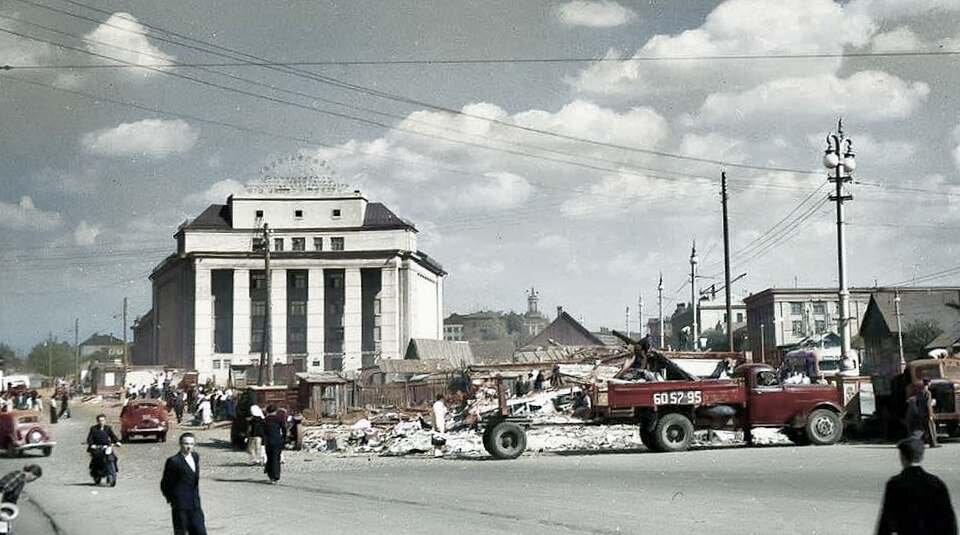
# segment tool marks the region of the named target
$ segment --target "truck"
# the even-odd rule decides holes
[[[822,384],[785,385],[781,383],[778,371],[769,365],[760,363],[746,363],[735,367],[729,379],[699,379],[685,372],[655,350],[643,355],[645,365],[648,360],[661,370],[665,379],[633,382],[612,380],[606,384],[606,403],[598,405],[599,389],[593,389],[592,423],[630,423],[638,426],[641,440],[646,447],[655,452],[677,452],[686,450],[692,445],[695,430],[743,430],[746,443],[752,443],[752,430],[758,428],[774,428],[782,430],[791,441],[797,444],[829,445],[842,439],[844,413],[842,395],[836,387]],[[526,432],[533,424],[530,418],[510,415],[504,394],[500,392],[500,410],[482,420],[483,444],[490,456],[499,459],[514,459],[526,450]]]
[[[929,390],[934,401],[933,412],[933,419],[938,429],[942,428],[952,437],[960,436],[960,359],[952,357],[915,359],[907,364],[905,370],[895,383],[902,386],[904,390],[903,396],[898,399],[903,400],[903,405],[900,409],[900,414],[906,414],[906,399],[916,394],[918,385],[922,384],[923,379],[929,380]]]

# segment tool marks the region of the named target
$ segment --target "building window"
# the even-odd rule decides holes
[[[251,316],[266,316],[266,302],[261,300],[257,300],[255,301],[251,301]]]
[[[251,330],[251,352],[258,353],[263,351],[264,339],[264,332],[262,328]]]
[[[292,316],[306,316],[306,301],[292,301],[290,304],[290,310],[289,314]]]
[[[826,331],[826,324],[824,320],[815,320],[815,330],[816,334],[824,334]]]
[[[307,277],[306,273],[301,272],[297,272],[293,274],[293,287],[296,289],[305,289],[307,286]]]
[[[251,289],[260,290],[266,288],[266,282],[265,273],[261,271],[262,272],[251,272]]]
[[[339,209],[333,209],[332,212],[332,218],[337,219],[341,217],[341,210]]]
[[[379,299],[375,299],[373,303],[373,314],[376,315],[380,315],[381,313],[381,300]]]
[[[330,303],[328,307],[329,314],[334,315],[342,315],[344,310],[344,305],[340,303]]]
[[[803,322],[798,320],[794,320],[796,321],[792,321],[792,332],[793,336],[796,336],[800,337],[804,335]]]
[[[378,326],[374,326],[373,329],[373,337],[374,341],[378,342],[381,341],[381,328]]]
[[[232,363],[232,360],[230,359],[225,359],[221,362],[223,362],[223,368],[229,370]]]
[[[275,238],[274,241],[274,250],[279,252],[284,250],[284,239],[282,238]]]
[[[323,249],[323,238],[321,237],[315,237],[313,238],[314,250],[318,251],[322,251]]]
[[[790,302],[791,315],[803,315],[803,303],[795,302]]]
[[[264,249],[264,242],[263,238],[252,238],[252,251],[257,252],[262,252]]]
[[[288,344],[292,345],[297,344],[301,344],[306,341],[306,334],[304,330],[296,329],[298,330],[291,330],[289,334],[288,340]],[[291,352],[303,352],[301,351],[291,350]]]
[[[295,210],[295,218],[298,219],[302,219],[303,217],[303,210]]]
[[[826,311],[826,307],[824,302],[815,302],[813,305],[813,314],[818,315],[825,315]]]
[[[322,362],[319,360],[313,360],[312,363],[312,367],[313,367],[317,368],[322,367]]]
[[[738,312],[736,316],[737,319],[736,320],[737,323],[742,323],[743,321],[743,313]]]
[[[331,250],[340,251],[344,250],[344,237],[334,237],[330,238],[330,242]]]
[[[220,369],[221,367],[221,361],[218,359],[214,359],[212,362],[212,368],[215,369]]]
[[[264,214],[263,210],[256,210],[255,215],[256,219],[262,219]]]
[[[338,289],[343,287],[343,276],[333,276],[329,278],[329,287],[332,288]]]
[[[292,238],[292,251],[305,251],[305,238]]]

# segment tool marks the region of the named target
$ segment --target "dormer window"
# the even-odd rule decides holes
[[[303,210],[295,210],[295,214],[294,214],[296,219],[302,219],[303,217]]]
[[[332,217],[333,219],[337,219],[341,217],[341,210],[339,209],[333,209],[332,212]]]
[[[255,216],[256,224],[260,224],[262,222],[264,213],[263,210],[256,210],[255,212]]]

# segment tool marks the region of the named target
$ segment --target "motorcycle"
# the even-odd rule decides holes
[[[110,487],[116,487],[117,467],[117,460],[114,454],[112,445],[91,445],[88,449],[91,455],[90,467],[90,474],[95,484],[99,486],[102,480]]]

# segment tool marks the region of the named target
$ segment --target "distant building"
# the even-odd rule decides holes
[[[538,334],[522,346],[522,350],[560,346],[584,347],[605,345],[603,341],[584,327],[560,307],[557,307],[557,317]]]
[[[539,310],[539,293],[532,286],[527,297],[528,307],[526,312],[523,316],[523,330],[521,334],[521,340],[527,340],[531,339],[540,333],[551,322]]]
[[[649,318],[647,324],[647,332],[648,332],[652,342],[655,346],[659,344],[660,340],[660,323],[659,318]],[[672,323],[669,318],[665,318],[664,325],[664,343],[667,345],[672,344],[673,334]]]
[[[160,263],[149,276],[153,286],[152,313],[154,332],[150,363],[199,371],[201,380],[212,377],[226,382],[231,365],[257,365],[267,337],[275,362],[291,364],[308,372],[355,370],[373,365],[376,360],[401,358],[411,338],[442,339],[443,267],[417,248],[417,229],[380,203],[370,202],[358,191],[351,191],[311,167],[310,158],[294,157],[276,162],[260,180],[180,226],[176,232],[177,252]],[[271,290],[268,296],[264,265],[264,248],[271,250]],[[267,298],[271,307],[270,336],[264,336]],[[279,178],[284,166],[303,167],[286,173],[291,177]],[[264,243],[262,228],[269,223],[270,243]]]
[[[718,299],[714,295],[709,298],[701,299],[697,307],[698,319],[698,329],[701,340],[707,331],[713,330],[726,335],[726,304],[723,298]],[[693,316],[692,307],[685,303],[679,303],[670,318],[668,343],[675,349],[694,349],[693,341],[691,335]],[[732,301],[731,305],[734,332],[746,324],[747,307],[742,301]]]
[[[132,327],[133,335],[133,343],[131,347],[130,358],[131,364],[137,366],[153,365],[153,343],[155,330],[153,320],[153,313],[152,309],[141,316],[135,319]]]
[[[80,344],[80,354],[81,358],[86,358],[98,353],[109,357],[118,358],[123,358],[124,352],[124,342],[110,334],[102,334],[96,333]]]

